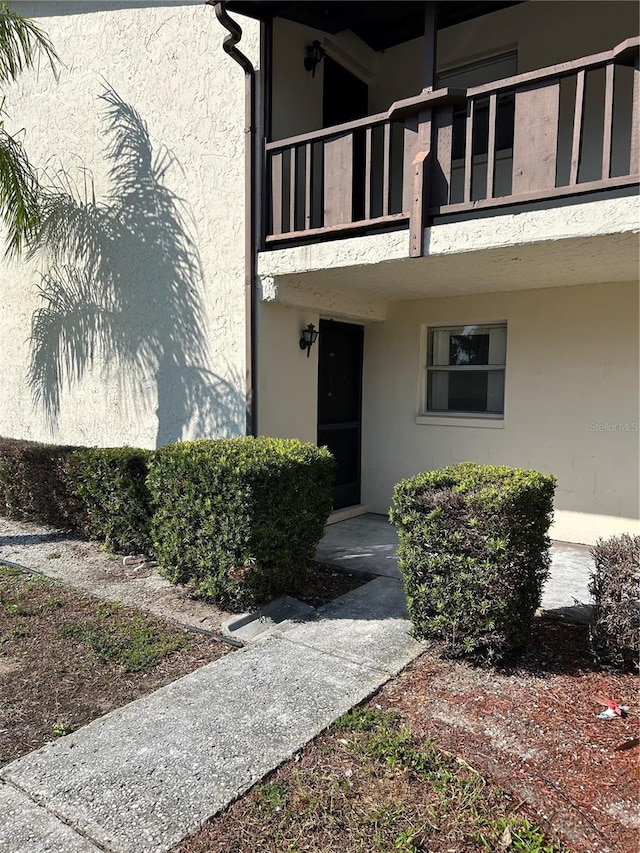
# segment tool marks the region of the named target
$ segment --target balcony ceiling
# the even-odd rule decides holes
[[[229,11],[266,21],[278,16],[332,34],[350,30],[375,51],[380,51],[421,36],[424,32],[425,2],[398,0],[382,2],[295,2],[261,0],[232,0],[225,5]],[[519,3],[516,2],[465,2],[437,2],[438,29],[442,29]]]

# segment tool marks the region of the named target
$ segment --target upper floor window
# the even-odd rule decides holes
[[[441,413],[456,413],[482,415],[500,415],[504,413],[504,397],[506,358],[506,323],[496,324],[456,326],[429,329],[428,335],[426,412]]]

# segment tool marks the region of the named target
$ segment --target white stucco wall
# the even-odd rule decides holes
[[[104,210],[114,210],[109,194],[123,189],[124,178],[109,178],[110,161],[105,149],[117,129],[105,119],[106,103],[98,97],[108,85],[148,128],[149,145],[141,139],[142,156],[128,190],[123,238],[107,245],[107,264],[119,271],[117,318],[108,337],[112,353],[83,353],[84,377],[63,388],[56,423],[49,423],[41,407],[35,409],[26,376],[33,348],[29,341],[33,313],[43,305],[36,288],[41,273],[50,268],[46,259],[0,264],[3,309],[0,313],[0,434],[16,437],[101,445],[126,443],[145,446],[194,435],[236,434],[244,432],[244,74],[221,49],[224,32],[211,9],[199,2],[156,3],[152,0],[135,4],[96,2],[14,3],[22,14],[35,17],[49,35],[62,61],[57,83],[48,69],[24,75],[6,97],[10,129],[25,128],[24,139],[32,162],[51,176],[63,169],[80,196],[95,193]],[[188,233],[197,267],[179,281],[180,271],[167,270],[149,242],[168,240],[167,258],[179,258]],[[259,26],[244,18],[242,48],[257,64]],[[90,292],[101,302],[95,281]],[[154,162],[155,190],[149,187]]]
[[[372,322],[365,317],[363,398],[362,503],[374,511],[387,512],[395,482],[405,476],[466,460],[531,468],[557,476],[553,537],[559,540],[592,544],[600,536],[640,531],[640,412],[639,289],[637,281],[487,293],[386,303],[386,319]],[[424,399],[426,331],[429,325],[454,325],[506,321],[508,329],[505,410],[504,420],[434,418],[423,414]],[[310,360],[296,347],[301,329],[310,321],[317,326],[319,318],[347,319],[348,297],[343,304],[317,312],[270,302],[260,305],[260,368],[259,425],[261,433],[315,441],[317,402],[317,347],[312,349]]]
[[[456,217],[425,229],[424,257],[413,259],[409,257],[409,233],[406,229],[272,250],[259,254],[258,271],[261,280],[273,283],[266,290],[269,299],[291,305],[295,290],[296,306],[345,313],[335,299],[329,306],[324,298],[325,291],[342,292],[347,300],[362,299],[360,320],[384,319],[384,302],[468,292],[496,291],[633,279],[637,276],[639,261],[640,200],[631,189],[628,195],[587,197],[486,213],[480,216]],[[376,301],[375,313],[370,307]]]
[[[466,460],[536,469],[557,476],[556,512],[552,535],[559,540],[592,543],[598,537],[624,532],[640,533],[639,490],[639,402],[638,283],[617,283],[413,301],[389,305],[386,322],[366,326],[363,413],[363,502],[378,512],[387,511],[394,483],[405,476]],[[426,326],[492,322],[507,321],[507,360],[504,422],[497,429],[495,421],[469,426],[460,421],[418,419],[424,376],[424,353],[421,348]]]
[[[272,303],[262,303],[260,307],[258,319],[258,430],[260,434],[288,438],[295,438],[316,444],[317,438],[317,408],[318,346],[312,346],[308,357],[299,347],[301,332],[310,322],[317,328],[319,323],[319,313],[302,309],[288,308]]]

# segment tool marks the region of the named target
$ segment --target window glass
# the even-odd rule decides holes
[[[437,328],[429,329],[427,375],[427,411],[487,414],[502,414],[504,410],[504,385],[506,361],[506,324]]]

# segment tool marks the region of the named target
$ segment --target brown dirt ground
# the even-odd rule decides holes
[[[520,797],[540,824],[555,829],[575,853],[631,852],[638,849],[640,818],[638,806],[638,747],[618,752],[615,747],[640,735],[638,723],[640,699],[635,675],[596,669],[589,651],[588,627],[538,618],[526,653],[511,666],[498,670],[473,668],[464,663],[442,660],[428,651],[382,689],[375,701],[395,710],[415,730],[431,735],[440,747],[464,758],[490,781]],[[630,708],[629,718],[602,721],[597,716],[604,708],[596,697],[604,696]]]

